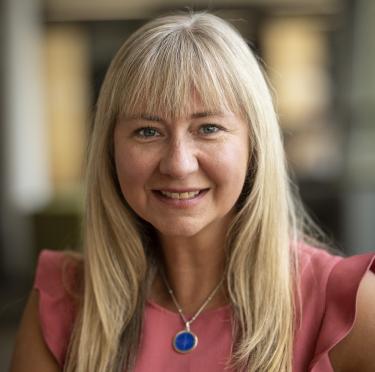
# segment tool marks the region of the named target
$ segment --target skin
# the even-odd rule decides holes
[[[31,292],[26,306],[24,312],[17,335],[15,347],[12,358],[10,372],[57,372],[61,370],[56,360],[48,348],[44,341],[41,329],[38,311],[38,304],[39,300],[37,290],[33,289]]]
[[[375,344],[375,275],[369,272],[364,277],[358,289],[357,314],[353,327],[349,334],[337,345],[331,350],[329,354],[332,365],[335,372],[373,372],[375,369],[375,360],[374,356]],[[44,342],[40,326],[38,314],[38,294],[36,290],[32,290],[30,297],[24,312],[18,333],[15,347],[11,363],[10,372],[56,372],[61,371],[56,361]]]
[[[118,122],[114,132],[116,166],[123,193],[131,207],[143,218],[151,223],[159,232],[168,278],[185,313],[190,314],[196,311],[221,278],[224,266],[224,240],[226,228],[233,217],[233,208],[241,190],[246,171],[248,149],[246,124],[233,114],[229,112],[197,118],[188,117],[172,121],[164,120],[127,119]],[[334,372],[370,372],[375,370],[375,275],[369,272],[364,277],[358,290],[357,315],[352,329],[348,335],[329,352]],[[55,372],[61,370],[45,343],[42,335],[38,313],[38,292],[33,289],[23,315],[11,364],[10,372]],[[178,188],[182,187],[209,188],[204,198],[194,208],[177,208],[166,206],[154,199],[153,190],[161,188]],[[153,299],[161,305],[175,312],[175,307],[158,277],[153,286]],[[146,140],[134,135],[143,126],[154,126],[161,135]],[[226,302],[226,294],[221,290],[206,308],[219,307]],[[212,134],[212,128],[206,123],[217,124],[226,129]],[[198,102],[192,109],[191,113],[205,112]],[[157,133],[152,131],[148,135]]]
[[[242,189],[247,170],[249,148],[248,139],[248,126],[246,122],[231,112],[209,112],[194,99],[190,112],[186,117],[170,120],[153,113],[141,113],[133,117],[119,120],[114,131],[115,160],[117,173],[122,191],[128,203],[136,213],[155,227],[159,235],[168,278],[182,307],[188,315],[197,310],[220,280],[224,269],[224,243],[226,231],[233,217],[233,209]],[[207,190],[203,197],[194,205],[182,208],[163,202],[155,190]],[[165,289],[158,278],[154,284],[153,299],[169,309],[176,311],[175,306],[169,297],[165,295]],[[225,302],[225,293],[221,292],[210,303],[208,308]]]
[[[358,290],[357,303],[357,315],[352,329],[346,337],[332,349],[329,355],[334,371],[345,372],[368,372],[375,371],[375,281],[375,275],[371,272],[367,272],[362,280]]]

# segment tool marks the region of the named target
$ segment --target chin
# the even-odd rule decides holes
[[[180,224],[172,224],[168,226],[155,226],[154,224],[155,229],[162,235],[168,237],[166,236],[173,237],[186,237],[184,238],[192,237],[198,234],[203,229],[201,226],[197,226],[193,224],[185,224],[187,223],[179,225]]]

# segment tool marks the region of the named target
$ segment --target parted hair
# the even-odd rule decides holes
[[[186,12],[160,17],[148,22],[129,37],[114,57],[106,74],[98,99],[88,155],[84,226],[84,290],[69,347],[64,370],[71,372],[96,371],[100,372],[132,370],[138,350],[145,301],[158,263],[155,255],[157,243],[152,226],[141,220],[128,205],[120,190],[114,165],[113,146],[114,127],[121,116],[136,113],[145,108],[151,113],[161,113],[167,117],[181,117],[188,112],[193,90],[198,94],[204,107],[209,110],[226,109],[239,115],[249,124],[249,158],[247,175],[237,206],[236,215],[228,231],[226,242],[226,285],[233,311],[233,347],[228,365],[238,370],[252,372],[291,371],[293,337],[295,321],[297,271],[296,246],[303,239],[304,215],[294,194],[288,175],[280,130],[269,87],[259,62],[247,43],[233,26],[217,16],[204,12]]]

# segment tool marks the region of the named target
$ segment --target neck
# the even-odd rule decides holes
[[[177,237],[160,237],[161,247],[163,255],[164,267],[164,272],[168,282],[173,291],[178,302],[186,316],[194,314],[202,305],[224,276],[226,258],[224,241],[225,237],[220,234],[214,239],[205,239],[202,236],[185,238]],[[161,305],[173,311],[177,310],[175,305],[160,275],[158,275],[153,288],[153,299]],[[224,282],[215,295],[206,306],[205,310],[222,306],[228,302]]]

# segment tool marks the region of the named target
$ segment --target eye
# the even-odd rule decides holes
[[[146,127],[138,129],[135,132],[136,136],[142,138],[150,138],[160,136],[160,134],[156,128],[152,127]]]
[[[224,128],[216,124],[203,124],[199,129],[200,133],[207,135],[214,134],[222,130],[224,130]]]

